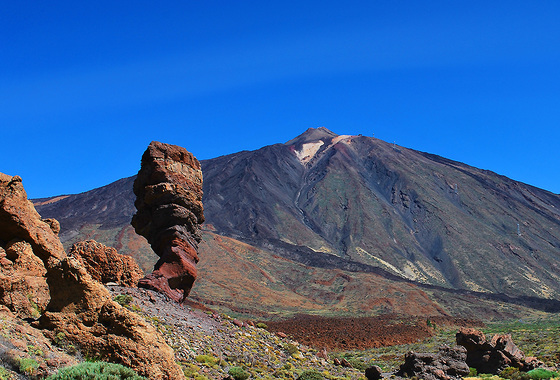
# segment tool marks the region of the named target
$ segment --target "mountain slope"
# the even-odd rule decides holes
[[[284,144],[269,146],[253,152],[244,152],[203,162],[205,181],[205,215],[218,233],[237,238],[261,247],[282,245],[284,250],[304,246],[314,251],[338,256],[343,259],[380,267],[402,277],[453,288],[557,298],[559,294],[560,252],[560,196],[491,173],[439,157],[392,145],[376,139],[362,136],[336,136],[326,129],[308,130],[301,136]],[[521,234],[516,233],[519,222]]]
[[[192,292],[201,299],[231,305],[238,304],[220,277],[231,276],[228,287],[245,296],[245,302],[254,311],[257,297],[274,299],[269,309],[284,307],[282,299],[300,298],[302,308],[309,311],[324,307],[342,311],[359,310],[357,302],[383,282],[396,286],[431,284],[437,287],[423,287],[430,295],[433,309],[446,303],[445,314],[457,306],[446,302],[451,299],[468,308],[468,304],[451,295],[476,293],[453,293],[440,288],[444,288],[519,296],[560,299],[560,196],[495,174],[436,156],[392,145],[377,139],[361,136],[338,136],[323,128],[309,130],[289,142],[203,161],[206,232],[201,249],[200,280]],[[132,188],[133,176],[82,194],[35,200],[42,217],[55,217],[61,221],[63,242],[67,245],[78,240],[93,238],[134,256],[147,271],[156,260],[144,239],[134,234],[128,223],[134,211]],[[352,292],[345,286],[321,289],[319,285],[339,272],[354,279],[354,284],[378,283]],[[265,275],[257,271],[249,271],[255,278],[244,278],[241,252],[258,252],[252,263],[261,262]],[[225,261],[228,255],[237,255],[240,273],[232,277],[227,268],[218,268],[205,260]],[[276,267],[284,267],[287,273],[300,273],[300,264],[316,269],[312,276],[279,276]],[[392,304],[386,311],[399,310],[398,302]],[[274,285],[266,280],[266,276],[278,278]],[[258,295],[251,301],[250,289]],[[243,284],[255,280],[253,287]],[[372,313],[381,311],[372,307]]]

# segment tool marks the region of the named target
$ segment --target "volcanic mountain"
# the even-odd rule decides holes
[[[501,298],[549,299],[555,306],[560,298],[560,196],[502,176],[434,155],[405,148],[366,136],[337,135],[324,128],[309,130],[288,142],[202,161],[206,225],[201,248],[200,277],[192,292],[195,297],[218,304],[254,309],[291,308],[295,310],[338,309],[349,312],[358,309],[367,314],[382,311],[399,311],[399,287],[429,300],[424,304],[444,314],[449,311],[442,300],[463,295],[483,296],[499,294]],[[129,224],[134,212],[132,186],[134,176],[85,193],[35,200],[36,207],[43,217],[53,217],[61,221],[61,238],[66,245],[91,237],[135,257],[146,270],[156,261],[144,239],[135,235]],[[387,302],[367,301],[373,293],[384,294]]]

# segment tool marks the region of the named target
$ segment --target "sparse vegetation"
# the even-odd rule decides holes
[[[298,378],[298,380],[323,380],[324,378],[322,374],[316,371],[312,370],[307,370],[303,372],[302,373]]]
[[[125,294],[121,294],[114,297],[113,300],[122,306],[126,306],[132,303],[133,299],[134,298],[130,295]]]
[[[246,372],[243,368],[235,366],[236,367],[232,367],[228,370],[228,374],[235,380],[245,380],[249,378],[250,374]]]
[[[209,355],[203,354],[205,355],[200,355],[196,356],[195,361],[203,365],[209,366],[211,367],[217,365],[217,364],[219,361],[220,360],[216,358],[211,355]]]
[[[9,371],[5,368],[1,366],[0,367],[0,380],[11,380],[14,378],[11,372]]]
[[[140,376],[133,370],[127,367],[118,364],[102,362],[85,362],[73,366],[62,369],[55,374],[48,377],[47,380],[83,380],[87,379],[106,380],[148,380],[145,378]]]
[[[39,367],[39,363],[35,360],[30,358],[17,358],[16,360],[18,369],[21,374],[30,375],[34,374],[38,367]]]

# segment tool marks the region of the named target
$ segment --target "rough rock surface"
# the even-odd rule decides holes
[[[36,334],[47,336],[54,342],[62,334],[66,340],[90,356],[127,365],[151,379],[183,379],[183,373],[174,360],[174,353],[155,329],[142,318],[113,301],[107,289],[88,274],[85,268],[76,258],[67,257],[56,234],[58,223],[52,220],[43,221],[27,198],[19,177],[11,177],[0,173],[0,301],[20,317],[38,317],[39,313],[44,312],[34,326],[44,330]],[[26,323],[20,319],[20,324]]]
[[[485,373],[496,374],[508,367],[513,367],[518,368],[523,371],[527,371],[541,366],[544,364],[533,357],[525,357],[524,353],[514,344],[510,334],[496,334],[489,342],[481,331],[471,328],[461,328],[456,335],[457,344],[466,348],[467,352],[467,364],[471,367],[476,368],[479,373]]]
[[[165,343],[154,327],[134,313],[124,308],[112,300],[109,292],[100,282],[94,281],[77,259],[70,257],[63,260],[51,272],[48,279],[52,297],[47,310],[41,317],[40,326],[47,329],[52,338],[59,332],[65,333],[68,340],[93,357],[101,357],[105,360],[120,363],[133,368],[142,375],[152,379],[180,379],[184,377],[179,366],[175,363],[173,350]]]
[[[47,271],[42,261],[34,254],[30,244],[24,241],[15,239],[9,242],[5,248],[0,247],[0,303],[6,306],[20,318],[37,318],[42,311],[44,311],[50,299],[49,291],[45,276]]]
[[[153,272],[139,281],[139,286],[161,291],[179,303],[189,294],[197,274],[195,265],[198,261],[197,251],[200,240],[199,225],[204,222],[202,199],[202,172],[198,160],[184,148],[153,141],[142,156],[141,168],[134,183],[135,205],[138,211],[132,219],[132,224],[137,233],[145,237],[154,251],[160,258],[156,264]]]
[[[460,346],[453,348],[446,346],[441,346],[437,354],[408,352],[405,357],[405,363],[402,364],[397,374],[398,376],[415,377],[425,380],[439,380],[460,379],[464,376],[469,374],[469,368],[466,362],[467,356],[467,350]]]
[[[115,248],[106,246],[93,240],[87,240],[75,244],[70,248],[69,255],[78,259],[94,280],[104,283],[113,282],[125,286],[136,286],[139,279],[145,275],[132,257],[125,255],[119,254]]]
[[[47,268],[61,259],[66,256],[62,245],[57,235],[57,224],[59,229],[59,225],[51,220],[42,220],[31,202],[27,199],[27,195],[23,187],[21,178],[18,176],[9,176],[0,172],[0,242],[7,243],[14,239],[19,239],[27,242],[30,244],[35,255],[41,259]]]

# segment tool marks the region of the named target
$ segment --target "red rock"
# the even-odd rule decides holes
[[[141,168],[134,184],[134,192],[137,196],[135,204],[137,211],[132,220],[132,224],[137,233],[145,237],[154,251],[160,258],[155,265],[153,272],[140,280],[138,286],[157,290],[168,295],[172,299],[179,302],[187,297],[197,276],[195,264],[199,261],[197,252],[200,236],[199,225],[204,222],[202,199],[202,174],[199,162],[194,156],[183,148],[153,141],[142,156]]]
[[[287,338],[287,335],[285,333],[281,332],[277,332],[276,335],[282,338]]]
[[[144,274],[134,259],[129,256],[118,254],[116,249],[111,247],[106,246],[93,240],[86,240],[88,241],[79,242],[70,247],[69,256],[76,257],[84,266],[93,279],[100,282],[105,283],[113,282],[119,285],[135,287]]]

